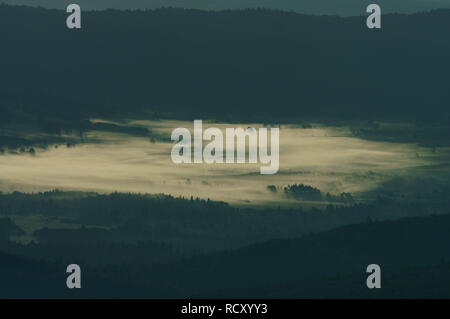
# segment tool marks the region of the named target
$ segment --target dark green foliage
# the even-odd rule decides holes
[[[11,236],[22,235],[24,234],[23,230],[18,227],[10,218],[0,218],[0,241],[8,240]]]
[[[322,195],[320,190],[315,188],[308,185],[298,184],[294,184],[292,185],[288,185],[288,186],[284,188],[284,192],[289,196],[299,199],[315,201],[321,201],[322,199]]]
[[[342,193],[338,196],[331,195],[330,193],[323,194],[320,190],[311,186],[302,184],[293,184],[283,188],[284,193],[288,196],[299,200],[314,201],[325,201],[332,202],[345,203],[350,204],[355,202],[352,195],[349,193]]]
[[[64,275],[66,261],[43,262],[16,256],[24,252],[19,249],[13,254],[0,253],[0,276],[3,284],[0,290],[0,296],[67,297],[190,297],[274,297],[278,298],[313,297],[338,298],[359,297],[398,297],[427,298],[448,296],[448,292],[442,288],[449,282],[448,271],[450,236],[450,215],[441,215],[362,224],[343,227],[328,232],[313,234],[294,239],[274,240],[233,251],[208,254],[176,261],[152,264],[137,262],[128,263],[118,256],[114,263],[98,267],[93,256],[85,260],[81,258],[73,245],[65,245],[65,249],[73,251],[71,259],[83,265],[85,288],[73,294],[62,286],[65,281]],[[372,263],[381,264],[383,271],[383,290],[370,292],[365,288],[366,266]],[[96,246],[97,259],[104,258],[103,250]],[[142,252],[153,253],[142,246]],[[117,245],[110,253],[118,252]],[[32,289],[24,289],[29,283]],[[131,253],[136,256],[137,250]]]
[[[181,118],[220,118],[224,120],[292,120],[309,116],[360,117],[382,117],[447,119],[450,96],[447,84],[450,73],[450,39],[445,31],[450,29],[450,12],[446,10],[410,15],[384,15],[382,31],[367,30],[364,17],[342,18],[326,16],[312,16],[268,10],[252,10],[217,12],[175,9],[131,12],[109,11],[83,13],[83,29],[76,31],[65,28],[66,12],[35,8],[0,6],[0,35],[6,49],[1,51],[0,97],[1,121],[11,119],[18,111],[40,117],[43,129],[56,133],[62,127],[79,126],[78,120],[89,115],[137,113],[144,110],[163,115],[173,114]]]

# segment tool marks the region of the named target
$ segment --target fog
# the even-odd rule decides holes
[[[59,146],[45,150],[37,149],[36,155],[6,153],[0,156],[0,191],[7,192],[16,191],[35,192],[55,189],[66,190],[94,191],[102,193],[115,192],[164,193],[178,196],[207,198],[224,201],[237,205],[297,205],[296,201],[285,197],[282,192],[274,193],[266,189],[268,185],[285,186],[289,184],[301,183],[317,187],[322,191],[334,194],[350,192],[357,198],[395,178],[409,176],[440,176],[442,172],[439,168],[444,154],[448,156],[449,150],[443,148],[438,154],[432,153],[431,149],[411,144],[405,144],[369,141],[353,137],[347,128],[333,128],[316,125],[309,129],[287,126],[280,126],[280,171],[274,175],[260,175],[260,164],[174,164],[171,159],[171,149],[175,142],[169,142],[172,129],[179,127],[193,128],[193,122],[167,121],[130,121],[128,125],[148,127],[156,135],[165,139],[153,139],[115,133],[93,131],[86,134],[87,140],[96,140],[100,142],[80,144],[74,147]],[[227,127],[263,127],[254,123],[238,125],[204,123],[204,129],[214,126],[223,129]]]

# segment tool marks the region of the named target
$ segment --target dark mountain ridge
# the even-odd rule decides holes
[[[263,9],[217,12],[176,9],[164,9],[145,11],[118,11],[84,12],[82,30],[68,30],[65,25],[66,13],[62,11],[1,5],[0,10],[0,32],[4,48],[0,54],[0,109],[5,115],[1,121],[31,113],[36,118],[54,118],[70,120],[90,115],[135,114],[145,113],[178,117],[218,118],[224,120],[265,120],[278,121],[312,116],[358,118],[384,117],[445,120],[449,117],[450,37],[450,9],[411,15],[384,15],[382,30],[368,30],[364,17],[343,18],[327,16],[311,16]]]
[[[343,227],[330,231],[297,238],[271,241],[228,252],[223,252],[194,257],[180,261],[152,266],[141,264],[120,264],[94,269],[85,264],[85,288],[72,295],[63,285],[65,269],[61,263],[48,264],[0,252],[0,278],[3,282],[0,294],[4,296],[21,295],[45,297],[55,295],[73,297],[152,297],[156,298],[217,297],[273,297],[278,298],[309,297],[344,298],[361,296],[370,297],[396,297],[423,298],[448,295],[442,288],[449,281],[448,270],[450,235],[450,215],[407,218],[395,221],[373,222]],[[382,290],[377,292],[369,292],[365,286],[367,264],[378,263],[382,269]],[[31,284],[33,290],[23,289]]]
[[[132,9],[154,9],[165,7],[186,8],[208,10],[232,10],[250,8],[259,8],[276,9],[308,14],[318,14],[341,15],[345,16],[354,15],[359,15],[365,12],[366,6],[374,2],[369,0],[342,0],[338,1],[330,0],[210,0],[206,1],[202,0],[129,0],[125,1],[119,0],[79,0],[76,2],[86,10],[99,10],[111,8],[125,10]],[[446,8],[450,7],[450,1],[446,0],[378,0],[377,2],[383,9],[384,13],[410,13],[439,8]],[[2,0],[1,2],[17,5],[22,4],[30,6],[42,6],[48,8],[64,9],[68,3],[57,0]]]

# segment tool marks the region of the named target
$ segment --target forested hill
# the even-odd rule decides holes
[[[124,10],[129,9],[152,9],[164,7],[187,8],[209,10],[222,10],[233,9],[256,8],[260,7],[264,8],[275,9],[311,14],[325,14],[349,16],[358,15],[365,12],[365,8],[374,1],[368,0],[259,0],[155,0],[79,0],[75,1],[86,10],[99,10],[111,8]],[[377,0],[376,3],[382,6],[384,13],[409,13],[416,12],[438,8],[450,8],[450,0]],[[17,5],[42,6],[48,8],[64,9],[69,2],[58,0],[0,0],[0,2]]]
[[[357,297],[382,298],[430,298],[448,296],[449,273],[450,215],[441,215],[400,219],[396,221],[372,222],[347,226],[326,232],[312,234],[298,238],[271,241],[242,248],[238,250],[206,254],[170,262],[148,263],[137,262],[128,263],[129,256],[118,243],[109,245],[87,240],[76,244],[55,238],[50,242],[31,243],[28,247],[4,243],[0,247],[0,297],[33,297],[46,298],[54,296],[64,297],[167,298],[225,298],[275,298],[353,298]],[[87,258],[82,264],[86,272],[83,280],[87,283],[83,289],[73,292],[63,286],[67,253],[70,260]],[[382,288],[377,291],[367,289],[365,285],[367,276],[366,266],[377,262],[382,268]],[[141,242],[125,248],[133,252],[133,258],[153,258],[155,248]],[[105,251],[109,253],[107,266],[99,267],[95,264],[104,258]],[[36,254],[41,257],[46,251],[54,260],[36,259]],[[93,250],[96,257],[91,256]]]
[[[450,65],[450,9],[414,15],[383,15],[382,30],[368,30],[364,17],[343,18],[326,16],[312,16],[268,10],[253,10],[212,12],[177,9],[162,9],[151,11],[103,11],[82,13],[82,30],[68,30],[65,24],[67,14],[63,11],[1,5],[0,10],[0,36],[2,40],[0,55],[0,105],[3,121],[19,112],[59,117],[81,117],[94,113],[110,114],[116,111],[135,111],[143,109],[180,116],[184,115],[235,119],[264,118],[268,119],[313,116],[377,117],[448,118]]]

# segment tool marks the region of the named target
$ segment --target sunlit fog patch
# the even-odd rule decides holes
[[[167,140],[148,137],[97,131],[87,132],[84,139],[99,142],[82,144],[71,147],[50,147],[46,150],[40,150],[35,154],[5,154],[0,156],[0,188],[2,192],[19,191],[35,192],[54,189],[92,191],[103,193],[115,192],[165,193],[177,196],[207,198],[224,201],[239,205],[297,205],[308,200],[287,196],[284,190],[288,185],[299,184],[309,185],[323,192],[338,195],[344,192],[351,193],[357,200],[359,194],[365,194],[394,178],[430,172],[439,176],[440,169],[432,169],[438,157],[427,148],[409,144],[368,141],[353,137],[347,128],[280,126],[280,169],[276,175],[259,175],[260,164],[191,164],[177,165],[172,162],[170,135],[173,129],[179,127],[192,127],[193,122],[173,121],[128,121],[127,125],[145,127],[158,136],[167,136]],[[260,128],[264,126],[258,123],[236,124],[204,122],[205,127],[212,126],[223,129],[230,127],[249,127]]]

